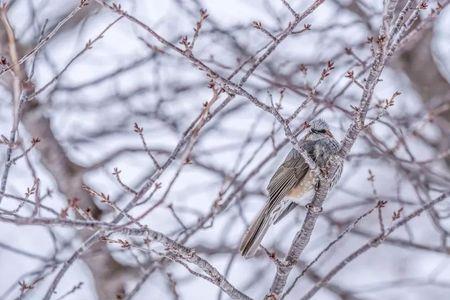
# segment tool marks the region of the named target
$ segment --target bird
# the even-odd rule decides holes
[[[240,247],[240,253],[245,258],[249,258],[255,255],[264,236],[271,225],[278,222],[298,205],[307,199],[311,199],[320,181],[316,179],[315,173],[309,167],[302,155],[294,148],[292,148],[281,165],[280,165],[271,178],[267,187],[268,195],[268,200],[243,236]],[[308,131],[300,143],[301,146],[316,165],[321,172],[329,165],[333,158],[335,158],[339,149],[339,144],[331,132],[327,123],[322,119],[315,119],[309,123]],[[342,164],[339,164],[334,173],[329,175],[331,179],[331,187],[335,185],[339,179],[342,173]]]

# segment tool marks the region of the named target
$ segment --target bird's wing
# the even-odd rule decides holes
[[[268,207],[271,208],[277,207],[281,200],[302,180],[309,168],[307,164],[300,153],[294,149],[292,149],[287,156],[285,160],[272,177],[267,187],[269,196]],[[313,148],[310,142],[304,145],[306,151],[312,156]]]

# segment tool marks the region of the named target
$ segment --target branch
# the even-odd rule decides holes
[[[377,247],[381,243],[393,232],[399,228],[407,223],[414,218],[419,216],[423,212],[431,208],[435,205],[444,200],[450,195],[450,193],[445,193],[433,200],[427,203],[420,208],[410,214],[388,228],[386,232],[380,234],[360,247],[348,256],[324,276],[321,281],[317,282],[300,300],[305,300],[310,299],[325,285],[341,270],[349,263],[372,248]]]

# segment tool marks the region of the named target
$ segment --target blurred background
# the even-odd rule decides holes
[[[31,217],[112,221],[156,171],[170,160],[143,198],[128,213],[145,225],[189,247],[216,267],[234,286],[256,300],[267,294],[277,269],[274,262],[261,250],[254,259],[245,260],[237,253],[242,235],[265,201],[268,180],[291,148],[281,125],[270,114],[239,95],[229,98],[223,93],[204,116],[204,103],[211,100],[210,77],[180,54],[173,51],[133,21],[93,0],[80,7],[80,1],[3,0],[0,34],[1,73],[0,78],[0,171],[7,180],[0,204],[0,252],[0,299],[42,299],[63,264],[94,231],[83,227],[40,224],[19,225]],[[288,288],[304,267],[357,218],[381,200],[387,202],[382,211],[386,227],[437,196],[450,189],[449,156],[450,132],[450,10],[444,2],[429,1],[412,27],[421,29],[404,42],[389,60],[374,93],[366,122],[372,125],[360,135],[345,163],[343,177],[327,198],[309,244],[287,281]],[[373,56],[371,38],[377,37],[383,14],[383,1],[327,0],[308,16],[242,84],[264,104],[275,103],[285,118],[304,105],[289,125],[303,136],[303,123],[318,117],[326,119],[338,141],[342,139],[352,120],[352,106],[358,105]],[[205,17],[191,53],[219,74],[239,84],[254,61],[294,18],[281,0],[202,0],[116,1],[120,8],[177,46],[183,47],[183,36],[192,42],[197,22]],[[394,232],[380,244],[354,260],[316,294],[315,299],[448,299],[450,284],[450,207],[447,199]],[[113,234],[108,242],[95,243],[72,264],[58,284],[52,299],[229,299],[218,287],[192,273],[179,263],[163,260],[164,247],[145,244],[142,239]],[[356,227],[320,258],[296,284],[285,299],[297,299],[347,256],[381,232],[376,211],[363,218]],[[269,231],[262,245],[282,258],[302,224],[306,209],[300,206]],[[200,118],[210,118],[180,152],[174,152]],[[288,1],[294,10],[301,13],[314,1]],[[396,17],[407,1],[400,0],[395,12]],[[9,132],[18,124],[13,144]],[[330,74],[320,79],[331,60]],[[438,11],[440,15],[425,23],[429,15]],[[19,66],[13,62],[31,53]],[[119,239],[128,241],[132,246],[122,245]],[[14,163],[7,157],[10,147]],[[38,200],[41,207],[34,213]]]

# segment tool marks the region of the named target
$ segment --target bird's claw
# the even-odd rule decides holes
[[[321,207],[314,206],[312,202],[305,205],[307,206],[305,206],[308,210],[309,211],[315,213],[321,213],[323,210],[323,208]]]

